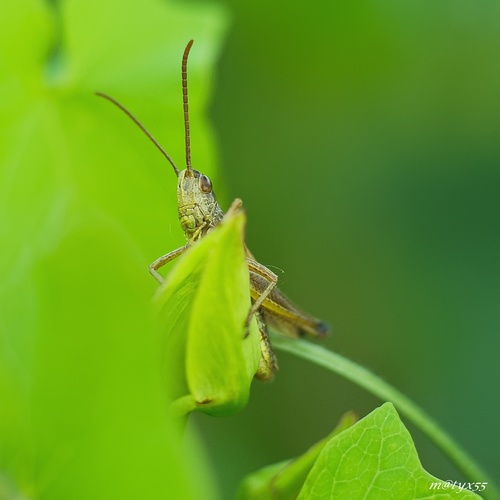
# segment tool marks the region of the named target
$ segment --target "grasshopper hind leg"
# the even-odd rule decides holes
[[[267,330],[267,326],[262,317],[260,311],[256,311],[255,314],[259,331],[261,336],[260,341],[261,356],[255,377],[259,380],[264,381],[268,381],[273,379],[275,373],[278,369],[277,359],[272,349]]]

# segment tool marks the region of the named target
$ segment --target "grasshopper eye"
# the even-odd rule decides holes
[[[206,193],[210,193],[212,190],[212,184],[209,178],[203,174],[200,174],[199,181],[199,186],[202,192]]]

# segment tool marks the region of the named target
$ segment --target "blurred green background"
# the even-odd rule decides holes
[[[242,197],[248,212],[247,243],[262,263],[285,270],[279,277],[289,297],[334,327],[326,345],[373,370],[422,405],[497,479],[500,405],[498,357],[500,345],[500,99],[498,93],[500,86],[500,5],[494,1],[401,2],[396,0],[357,2],[258,2],[229,1],[231,22],[218,69],[211,113],[220,155],[220,170],[229,198]],[[317,368],[278,352],[281,370],[273,384],[256,386],[249,409],[225,422],[197,416],[208,448],[229,482],[247,469],[295,455],[326,433],[341,413],[352,408],[364,415],[378,402],[350,384]],[[439,477],[454,479],[461,477],[419,432],[413,433],[424,467]]]
[[[227,2],[49,1],[8,2],[2,22],[1,94],[2,128],[1,269],[2,390],[4,406],[2,464],[8,470],[25,469],[15,480],[29,484],[67,471],[68,443],[73,443],[100,476],[95,488],[106,484],[106,475],[131,465],[126,457],[148,456],[151,429],[159,426],[162,404],[147,352],[154,352],[155,337],[147,323],[149,298],[156,287],[144,267],[160,254],[183,243],[175,208],[175,182],[169,167],[139,132],[110,105],[91,96],[96,89],[113,94],[137,114],[182,167],[183,150],[179,60],[187,39],[196,38],[190,62],[193,165],[212,176],[223,209],[236,197],[242,197],[248,214],[247,242],[262,264],[279,268],[281,287],[296,303],[333,326],[326,345],[375,371],[424,407],[498,480],[499,351],[500,155],[500,64],[500,5],[495,1],[345,2]],[[255,384],[249,407],[234,417],[218,419],[196,414],[189,427],[200,438],[222,496],[229,499],[243,475],[259,467],[298,454],[332,430],[340,415],[351,408],[364,415],[381,402],[320,368],[279,353],[280,371],[272,384]],[[459,481],[461,477],[439,452],[410,427],[425,468],[438,477]],[[103,413],[109,426],[125,417],[112,439],[107,464],[120,457],[115,469],[94,465],[91,435],[99,447]],[[135,427],[150,429],[133,443],[120,439]],[[46,498],[64,498],[64,483],[44,490]],[[168,465],[160,444],[149,461]],[[137,478],[137,488],[149,477],[146,469]],[[26,414],[37,416],[35,433]],[[144,383],[153,383],[151,394],[143,394]],[[151,492],[163,485],[150,482]]]

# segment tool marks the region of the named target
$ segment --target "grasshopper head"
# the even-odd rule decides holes
[[[188,196],[189,193],[196,197],[205,195],[214,197],[215,196],[213,192],[212,184],[209,178],[205,175],[196,170],[188,168],[179,173],[178,178],[178,194]],[[179,204],[180,205],[182,197],[178,197]]]
[[[196,240],[216,225],[222,218],[223,214],[217,202],[210,179],[205,175],[191,168],[187,168],[179,173],[178,178],[177,196],[178,202],[178,213],[181,226],[188,240]]]

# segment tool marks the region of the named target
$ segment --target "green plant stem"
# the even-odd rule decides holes
[[[320,346],[301,339],[292,339],[276,335],[272,335],[273,345],[276,349],[290,353],[323,367],[353,382],[383,400],[392,402],[399,412],[403,415],[431,440],[455,465],[470,482],[488,482],[486,489],[482,494],[487,498],[500,499],[500,492],[491,479],[471,457],[429,416],[417,405],[407,397],[382,379],[363,367],[358,365],[352,361]]]

